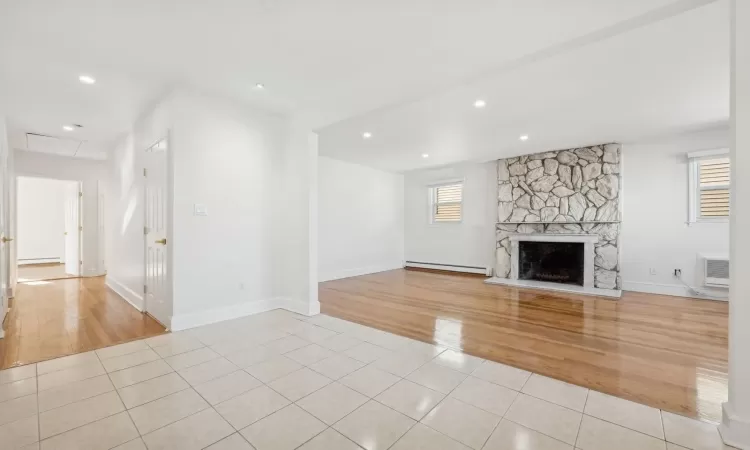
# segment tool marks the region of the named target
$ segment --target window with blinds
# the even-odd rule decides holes
[[[697,161],[698,179],[698,185],[699,217],[711,219],[714,218],[725,218],[729,216],[730,198],[730,161],[728,157],[704,159]]]
[[[433,223],[454,222],[460,222],[462,219],[462,183],[453,183],[444,185],[436,186],[431,188],[433,197],[432,216]]]

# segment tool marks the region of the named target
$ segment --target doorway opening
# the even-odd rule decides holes
[[[76,181],[17,176],[16,194],[17,240],[16,247],[18,267],[17,272],[18,283],[41,283],[51,280],[81,277],[83,220],[81,203],[82,193],[82,182]]]

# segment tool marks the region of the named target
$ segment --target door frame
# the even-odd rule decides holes
[[[70,180],[76,183],[78,193],[77,198],[77,222],[76,231],[78,235],[77,246],[77,274],[74,276],[79,278],[83,277],[83,236],[84,232],[83,227],[83,181],[76,181]],[[64,263],[65,265],[68,257],[67,253],[67,243],[65,243]]]
[[[83,190],[84,182],[80,180],[64,178],[52,177],[44,175],[28,174],[14,174],[11,180],[13,184],[11,206],[11,216],[9,222],[9,227],[16,234],[18,220],[17,209],[18,197],[19,193],[17,187],[19,178],[27,178],[59,181],[67,183],[75,183],[77,187],[78,193],[77,201],[78,205],[77,231],[78,235],[78,274],[73,277],[78,278],[83,278],[83,235],[84,237],[83,222],[84,215],[83,206]],[[10,265],[13,276],[11,287],[15,290],[15,286],[17,282],[17,270],[18,266],[17,249],[17,240],[12,241],[12,252],[10,256]],[[64,266],[67,252],[61,262]]]
[[[173,194],[174,190],[173,175],[173,154],[171,132],[168,130],[159,137],[152,141],[141,150],[144,158],[149,149],[163,141],[167,143],[165,152],[166,162],[166,190],[166,232],[168,245],[166,246],[167,260],[165,299],[170,307],[169,323],[163,323],[148,311],[148,299],[146,290],[148,246],[147,237],[145,230],[146,216],[147,212],[145,208],[146,203],[145,174],[145,162],[142,168],[144,172],[140,175],[143,181],[141,198],[144,206],[142,216],[143,228],[143,307],[142,312],[164,326],[167,330],[171,330],[171,321],[174,316],[173,287],[173,274],[174,246],[175,242],[173,238]]]

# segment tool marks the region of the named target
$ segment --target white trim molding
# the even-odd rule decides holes
[[[17,260],[18,265],[25,265],[44,264],[48,264],[55,263],[62,264],[60,257],[50,257],[48,258],[43,258],[21,259]]]
[[[595,245],[599,240],[599,236],[595,234],[533,233],[508,233],[508,238],[510,242],[510,271],[509,278],[494,277],[486,280],[486,283],[528,288],[533,288],[589,295],[612,297],[617,298],[621,297],[622,291],[617,289],[605,289],[595,287],[594,272]],[[584,244],[584,282],[583,286],[534,280],[527,280],[519,279],[519,241],[580,243]]]
[[[718,217],[714,218],[708,217],[700,217],[700,194],[701,190],[699,180],[699,164],[701,160],[713,158],[720,156],[729,156],[729,148],[721,148],[717,149],[704,150],[687,153],[688,163],[688,200],[689,202],[687,226],[698,223],[726,223],[730,219],[727,217]],[[721,186],[721,189],[732,189],[728,186],[726,188]]]
[[[324,269],[320,271],[320,275],[319,282],[323,282],[358,276],[381,272],[392,270],[400,269],[404,267],[403,261],[398,263],[361,267],[331,271],[327,271]]]
[[[312,302],[281,297],[242,303],[214,309],[192,313],[174,316],[172,316],[168,329],[173,332],[249,316],[277,309],[282,309],[307,316],[315,315],[320,313],[320,303],[316,301]]]
[[[112,277],[108,275],[105,280],[105,285],[111,290],[117,294],[139,311],[144,312],[144,300],[142,294],[139,294],[126,286]]]
[[[491,276],[491,268],[482,266],[471,266],[437,263],[410,261],[406,261],[404,267],[408,267],[429,269],[449,271],[454,272],[469,273],[480,274],[488,276]]]
[[[183,330],[239,318],[256,314],[280,308],[281,298],[272,298],[268,299],[242,303],[214,309],[201,311],[193,313],[172,316],[168,326],[171,331],[179,331]]]
[[[687,157],[690,159],[701,158],[713,156],[724,155],[729,155],[729,148],[716,148],[718,149],[713,149],[696,151],[687,153]]]
[[[316,300],[314,301],[300,300],[289,298],[282,298],[278,300],[278,308],[284,309],[288,311],[307,316],[312,316],[320,314],[320,303]]]
[[[742,418],[735,414],[729,402],[722,403],[722,421],[718,428],[721,436],[725,444],[742,449],[750,449],[750,420]]]

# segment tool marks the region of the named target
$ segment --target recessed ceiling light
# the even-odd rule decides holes
[[[477,108],[483,108],[486,106],[486,102],[483,100],[479,99],[474,102],[474,106]]]
[[[262,83],[257,83],[255,86],[255,88],[261,90],[265,88],[265,85]]]
[[[529,139],[529,136],[527,135],[522,135],[518,138],[522,141],[525,141]]]
[[[368,139],[372,137],[372,133],[368,132],[364,132],[362,136],[363,136],[364,139]]]
[[[68,125],[64,125],[62,128],[66,131],[72,131],[76,128],[74,126]]]
[[[96,81],[96,79],[91,76],[87,75],[80,75],[79,77],[79,81],[84,84],[94,84]]]
[[[425,153],[426,154],[422,154],[422,157],[425,158],[429,158],[429,155]]]

